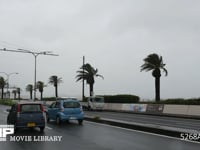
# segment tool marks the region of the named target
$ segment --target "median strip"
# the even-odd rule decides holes
[[[192,141],[191,140],[195,141],[200,142],[200,131],[187,129],[171,127],[167,126],[163,126],[154,124],[148,124],[133,122],[128,122],[120,120],[110,119],[106,118],[102,118],[98,116],[91,116],[85,115],[85,120],[94,122],[104,124],[106,124],[119,127],[136,130],[152,133],[163,135],[180,138],[184,138],[180,135],[185,134],[183,135],[188,135],[188,140]],[[189,135],[190,137],[195,136],[197,137],[193,139],[189,139]],[[184,139],[182,140],[187,140],[187,137]]]

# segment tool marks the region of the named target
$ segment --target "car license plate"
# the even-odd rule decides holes
[[[78,118],[74,117],[70,117],[70,120],[76,120]]]
[[[29,123],[28,122],[27,127],[35,127],[35,123]]]

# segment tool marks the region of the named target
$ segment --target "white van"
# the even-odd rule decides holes
[[[87,101],[88,105],[88,110],[103,110],[104,106],[104,97],[98,97],[94,96],[96,97],[92,96],[94,97],[88,97]]]

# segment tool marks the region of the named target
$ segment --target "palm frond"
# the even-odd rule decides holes
[[[151,70],[153,71],[158,69],[162,69],[165,73],[166,76],[168,73],[166,69],[164,67],[166,64],[163,63],[163,57],[158,55],[158,54],[153,53],[153,54],[148,55],[145,59],[144,57],[144,63],[141,67],[141,70],[139,71],[151,71]]]
[[[103,80],[104,78],[102,75],[98,74],[96,74],[96,77],[101,77]]]

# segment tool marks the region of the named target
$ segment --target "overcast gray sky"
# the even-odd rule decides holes
[[[21,48],[37,51],[52,51],[60,56],[59,57],[45,56],[39,55],[37,61],[38,65],[37,72],[37,79],[47,83],[50,76],[55,75],[62,77],[64,82],[59,87],[59,96],[81,96],[81,83],[75,81],[76,72],[82,64],[82,56],[85,55],[86,61],[99,70],[99,74],[103,75],[105,79],[96,78],[95,88],[95,94],[135,94],[145,99],[154,99],[154,79],[150,72],[140,72],[140,67],[143,63],[143,59],[151,53],[156,53],[163,56],[164,62],[169,73],[167,77],[161,76],[161,98],[180,98],[200,97],[200,72],[199,68],[200,60],[200,0],[0,0],[0,48],[16,49]],[[21,95],[29,95],[24,91],[27,84],[33,83],[34,79],[34,57],[29,54],[25,54],[6,52],[0,51],[0,72],[19,72],[19,75],[14,75],[10,76],[10,84],[18,86],[23,90]],[[54,87],[49,85],[44,90],[44,96],[54,96]],[[87,85],[86,96],[89,93]]]

